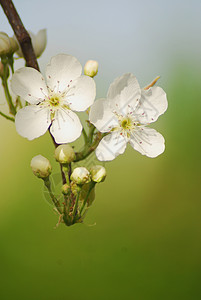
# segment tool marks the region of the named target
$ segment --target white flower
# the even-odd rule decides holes
[[[34,139],[44,134],[51,125],[50,130],[57,144],[69,143],[77,139],[80,135],[82,130],[82,126],[78,117],[73,111],[84,111],[93,104],[96,92],[95,83],[93,79],[85,75],[81,75],[82,69],[81,65],[75,57],[64,54],[60,54],[51,58],[50,64],[47,65],[46,76],[47,86],[41,73],[32,68],[26,67],[20,69],[15,72],[12,78],[11,85],[13,92],[31,104],[18,111],[15,122],[17,132],[30,140]]]
[[[147,90],[141,89],[136,78],[133,74],[128,73],[116,79],[110,86],[108,92],[107,99],[98,99],[93,105],[90,110],[89,118],[91,123],[94,124],[99,131],[105,133],[109,133],[100,142],[96,150],[96,155],[99,160],[104,161],[112,160],[117,156],[125,151],[128,142],[131,146],[142,154],[151,157],[155,157],[162,153],[165,148],[163,136],[153,129],[145,127],[149,124],[157,120],[159,116],[165,112],[167,108],[167,101],[165,92],[159,87],[152,87]]]
[[[49,160],[41,155],[36,155],[38,156],[33,157],[30,165],[34,174],[35,175],[40,178],[45,178],[49,176],[51,174],[52,168],[50,163]]]
[[[45,50],[47,42],[47,34],[46,29],[41,29],[36,35],[30,31],[28,31],[29,35],[30,35],[32,44],[36,57],[40,57],[44,50]],[[19,57],[23,57],[23,54],[21,49],[19,46],[19,50],[16,52]]]
[[[80,185],[82,185],[86,183],[90,182],[91,178],[90,180],[90,174],[88,170],[84,167],[78,167],[74,169],[72,174],[71,175],[71,180],[77,184]]]

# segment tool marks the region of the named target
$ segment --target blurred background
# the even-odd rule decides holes
[[[162,76],[158,83],[167,93],[169,104],[168,110],[153,126],[166,138],[166,152],[157,158],[151,160],[128,147],[125,154],[106,164],[108,175],[105,182],[97,186],[95,202],[89,211],[84,223],[68,228],[61,224],[56,230],[57,217],[44,197],[42,181],[33,176],[29,165],[32,157],[40,153],[50,159],[53,166],[53,173],[57,174],[59,170],[53,156],[54,147],[48,134],[31,142],[24,139],[17,134],[13,123],[0,117],[0,172],[1,186],[0,209],[1,268],[0,283],[0,299],[43,300],[85,299],[90,300],[114,299],[159,300],[201,300],[201,158],[201,4],[200,0],[140,1],[127,0],[77,1],[36,1],[15,0],[14,3],[26,28],[31,30],[35,33],[42,28],[47,28],[48,40],[47,48],[39,60],[42,72],[52,56],[62,52],[76,56],[83,65],[89,59],[99,60],[99,73],[95,79],[97,86],[97,97],[105,97],[111,81],[126,72],[134,73],[143,87],[158,75]],[[12,35],[12,31],[4,14],[0,9],[0,30]],[[4,97],[0,89],[1,102],[0,107],[4,108]],[[17,61],[16,68],[23,65],[23,61]]]

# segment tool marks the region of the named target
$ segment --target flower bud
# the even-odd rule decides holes
[[[71,190],[75,197],[76,196],[77,196],[78,191],[80,191],[80,186],[79,186],[73,181],[71,181],[70,186]]]
[[[68,195],[70,191],[70,187],[67,183],[63,185],[61,189],[63,194],[66,195]]]
[[[11,51],[11,53],[13,53],[17,51],[19,47],[17,42],[14,38],[10,37]]]
[[[35,54],[37,58],[41,56],[41,55],[45,49],[47,42],[47,34],[46,29],[41,29],[36,35],[29,31],[28,32],[31,38],[32,44]],[[19,49],[17,52],[17,53],[19,57],[23,57],[23,55],[20,46]]]
[[[5,55],[9,53],[11,48],[11,45],[9,36],[5,33],[4,32],[0,32],[0,55]]]
[[[106,177],[106,170],[103,166],[99,165],[94,165],[96,166],[92,166],[90,170],[91,177],[92,181],[99,183],[104,181]]]
[[[78,185],[82,185],[86,183],[90,182],[91,178],[90,180],[90,174],[88,170],[84,167],[78,167],[77,169],[76,167],[71,175],[71,180],[77,184]]]
[[[9,37],[6,33],[2,32],[0,32],[0,56],[3,55],[8,55],[12,54],[18,49],[18,45],[16,41],[12,38]]]
[[[41,155],[36,155],[38,156],[33,157],[30,165],[35,176],[39,177],[40,178],[46,178],[51,174],[52,168],[50,163],[49,160]]]
[[[96,75],[98,71],[98,62],[93,60],[90,60],[86,62],[84,69],[84,74],[91,77],[97,76]]]
[[[55,150],[55,159],[60,163],[64,164],[69,163],[73,161],[74,161],[75,157],[75,153],[73,149],[70,145],[66,144],[61,144],[63,145],[59,145]]]

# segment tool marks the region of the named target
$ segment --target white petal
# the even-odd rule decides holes
[[[22,98],[32,104],[36,104],[42,101],[48,93],[46,85],[43,77],[40,72],[39,72],[33,68],[28,67],[24,67],[17,70],[13,75],[11,81],[11,87],[14,93]]]
[[[75,141],[81,134],[82,130],[82,126],[78,117],[75,113],[70,110],[66,109],[67,110],[58,110],[56,115],[51,127],[50,126],[50,131],[53,136],[57,144],[69,143]]]
[[[35,42],[34,49],[36,56],[37,57],[41,56],[41,55],[43,52],[46,46],[47,42],[47,34],[46,29],[41,29],[43,30],[40,30],[37,34],[35,38],[36,39]]]
[[[71,109],[77,111],[84,111],[90,106],[93,104],[96,94],[96,88],[95,81],[91,78],[87,76],[83,75],[78,78],[77,79],[72,81],[72,84],[70,84],[69,91],[66,95],[66,98],[68,102]]]
[[[74,57],[70,55],[64,54],[60,54],[53,57],[52,57],[50,62],[47,66],[46,71],[47,84],[50,88],[56,92],[62,92],[71,82],[71,80],[74,80],[80,76],[82,71],[82,67],[78,60]]]
[[[141,97],[138,108],[136,109],[135,114],[138,120],[141,124],[147,124],[156,121],[160,115],[164,113],[167,109],[168,105],[166,94],[162,88],[158,87],[152,87],[147,90],[142,90]]]
[[[130,143],[133,148],[138,151],[143,155],[145,155],[152,158],[156,157],[165,151],[165,141],[162,135],[155,130],[151,128],[139,128],[139,130],[135,131],[133,135],[130,139]]]
[[[126,146],[127,143],[124,137],[119,134],[119,132],[112,132],[112,133],[104,137],[100,142],[95,152],[97,157],[100,161],[108,161],[112,160],[118,156],[120,154],[124,153]]]
[[[42,135],[46,132],[48,128],[51,123],[50,117],[50,113],[49,109],[45,108],[40,108],[40,106],[38,105],[30,105],[20,109],[16,115],[15,120],[16,129],[18,133],[22,136],[27,138],[30,140],[32,140]]]
[[[110,108],[108,99],[100,99],[96,100],[90,109],[89,118],[90,122],[101,132],[109,132],[110,130],[118,125],[118,121],[115,115],[112,111],[111,106]]]
[[[141,96],[141,90],[138,82],[136,78],[133,74],[129,73],[127,73],[122,76],[115,79],[113,83],[110,85],[107,96],[109,100],[113,100],[111,102],[117,110],[121,111],[122,113],[126,113],[131,110],[130,109],[131,107],[132,111],[134,110]]]

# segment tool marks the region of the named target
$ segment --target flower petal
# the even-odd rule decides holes
[[[44,100],[46,94],[47,95],[49,94],[48,93],[46,85],[43,77],[40,72],[39,72],[33,68],[28,67],[24,67],[19,69],[13,74],[11,81],[11,87],[14,93],[22,98],[32,104],[36,104]]]
[[[74,80],[80,76],[82,71],[82,67],[78,60],[74,57],[70,55],[64,54],[60,54],[51,58],[50,62],[47,66],[46,71],[47,84],[50,88],[52,90],[55,92],[62,92],[71,82],[71,80]]]
[[[155,130],[151,128],[139,128],[139,130],[136,130],[130,139],[130,143],[133,148],[138,151],[143,155],[145,155],[152,158],[156,157],[165,151],[165,141],[162,135]]]
[[[107,96],[115,108],[121,112],[127,114],[130,109],[134,110],[141,96],[141,90],[138,82],[136,78],[133,74],[129,73],[127,73],[120,77],[116,78],[112,84],[110,85]]]
[[[113,113],[111,108],[110,108],[108,99],[99,99],[94,102],[94,104],[90,107],[89,118],[90,122],[101,132],[107,132],[112,131],[110,130],[118,125],[118,121],[114,113]]]
[[[66,109],[67,110],[58,110],[54,120],[51,127],[50,126],[50,131],[53,136],[57,144],[69,143],[75,141],[81,134],[82,130],[82,126],[78,117],[75,113],[70,110]]]
[[[30,139],[28,140],[32,140],[42,135],[46,132],[48,128],[51,123],[50,116],[50,112],[48,108],[42,108],[38,105],[30,105],[20,109],[16,115],[15,120],[16,129],[19,134],[24,137]]]
[[[43,52],[45,49],[47,42],[47,30],[45,29],[41,29],[43,30],[40,30],[37,34],[35,38],[35,42],[34,49],[36,57],[40,57]]]
[[[112,132],[112,133],[104,137],[100,142],[95,152],[98,159],[98,160],[103,161],[108,161],[112,160],[118,156],[120,154],[124,153],[124,152],[126,148],[126,143],[127,145],[126,139],[122,136],[121,136],[119,132]]]
[[[141,97],[140,102],[139,100],[139,105],[135,112],[135,115],[140,123],[142,124],[146,124],[154,122],[158,119],[159,116],[165,112],[168,106],[168,104],[166,94],[162,88],[158,87],[152,87],[147,90],[142,90]]]
[[[83,75],[78,78],[77,79],[72,81],[72,84],[70,84],[69,91],[66,95],[66,98],[68,102],[71,109],[77,111],[84,111],[90,106],[93,104],[96,94],[96,88],[95,81],[91,78],[87,76]]]

